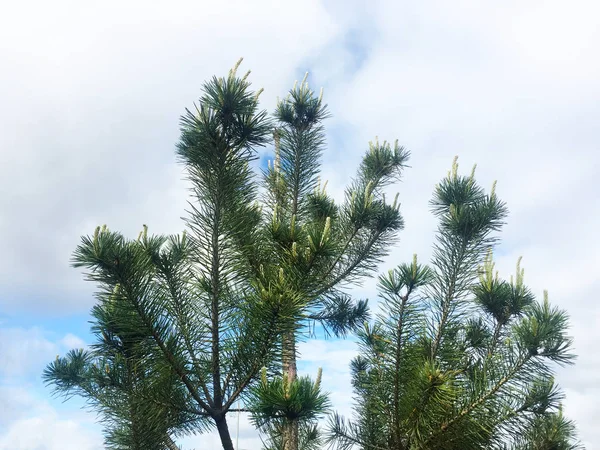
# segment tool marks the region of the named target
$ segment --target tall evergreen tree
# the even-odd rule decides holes
[[[84,237],[74,256],[75,266],[87,269],[89,279],[98,284],[100,308],[105,311],[109,305],[117,311],[111,317],[97,316],[97,328],[103,332],[117,326],[121,332],[100,340],[93,353],[83,355],[85,370],[79,388],[95,383],[94,360],[107,358],[112,346],[125,347],[131,336],[141,339],[134,353],[123,351],[120,357],[127,377],[129,367],[135,373],[154,374],[153,378],[170,380],[162,387],[155,383],[140,396],[135,386],[126,386],[125,392],[136,400],[137,408],[145,410],[143,426],[145,431],[164,426],[164,407],[192,416],[201,432],[206,421],[217,428],[224,450],[234,450],[225,414],[259,376],[261,368],[270,364],[278,350],[279,334],[286,327],[281,318],[294,315],[293,302],[281,302],[281,298],[292,298],[294,294],[286,291],[285,278],[267,268],[259,273],[252,267],[254,255],[261,255],[260,211],[256,203],[256,187],[249,164],[255,157],[255,147],[267,143],[273,131],[266,112],[258,110],[258,93],[251,92],[247,76],[237,77],[237,65],[226,78],[215,77],[204,85],[204,92],[197,107],[182,118],[181,138],[177,152],[186,169],[192,188],[193,199],[187,221],[189,233],[178,236],[150,236],[145,228],[137,240],[130,240],[118,233],[99,228],[92,237]],[[74,367],[74,355],[69,355],[66,360],[60,360],[47,370],[47,380],[63,390],[77,384],[79,380],[65,380],[64,374]],[[88,396],[96,406],[103,404],[104,392],[90,391]],[[139,440],[133,448],[146,448],[143,440]],[[131,439],[137,439],[141,435],[130,429]],[[178,392],[174,403],[171,390]],[[108,428],[112,436],[118,427]],[[135,423],[131,414],[127,420]]]
[[[397,145],[375,142],[370,147],[342,205],[336,205],[318,182],[320,157],[324,146],[323,119],[328,115],[321,96],[315,96],[305,81],[295,86],[285,100],[278,103],[274,123],[258,106],[258,93],[250,92],[247,76],[236,77],[237,66],[224,78],[214,78],[206,83],[198,106],[184,115],[177,152],[191,182],[193,198],[186,223],[189,233],[178,236],[150,236],[145,228],[136,241],[102,227],[83,239],[74,256],[74,264],[87,270],[89,279],[97,284],[99,304],[94,313],[98,342],[90,351],[69,355],[48,366],[45,379],[64,394],[81,393],[106,416],[108,436],[118,434],[134,448],[145,448],[145,441],[137,430],[144,429],[169,446],[169,435],[203,430],[207,424],[216,426],[224,449],[234,449],[226,417],[238,400],[247,401],[248,388],[255,385],[252,394],[254,417],[286,450],[297,450],[301,441],[313,446],[318,438],[314,421],[329,403],[318,382],[296,377],[297,343],[308,321],[318,321],[336,335],[343,335],[367,318],[366,301],[354,301],[339,288],[373,271],[402,224],[397,201],[387,204],[381,190],[398,177],[409,155]],[[266,144],[274,134],[276,156],[274,165],[265,173],[266,195],[263,208],[249,163],[256,157],[254,147]],[[106,385],[98,378],[99,368],[109,366],[109,372],[129,381]],[[117,398],[125,402],[121,407],[110,402]]]
[[[345,193],[345,200],[339,205],[330,197],[319,180],[320,162],[325,143],[323,120],[328,117],[326,105],[310,88],[305,78],[293,87],[286,99],[277,103],[275,114],[275,160],[266,173],[266,204],[269,216],[266,225],[266,237],[271,249],[268,262],[283,271],[294,296],[284,301],[295,301],[295,315],[289,317],[288,331],[282,337],[281,376],[260,384],[255,392],[255,422],[269,429],[271,443],[285,450],[298,450],[302,440],[308,448],[317,441],[315,406],[326,404],[317,384],[310,384],[306,378],[297,378],[297,341],[306,337],[307,322],[315,321],[339,337],[355,329],[367,318],[367,305],[365,300],[355,301],[344,292],[343,288],[374,272],[403,225],[397,198],[390,204],[386,200],[382,190],[399,177],[410,155],[396,143],[372,141],[362,161],[357,174]],[[277,408],[269,407],[269,402],[277,404]],[[303,438],[299,433],[301,429],[306,432]]]
[[[348,423],[338,416],[332,418],[330,438],[342,449],[357,447],[367,450],[452,449],[577,449],[573,424],[562,417],[559,405],[562,395],[552,378],[554,365],[572,363],[571,340],[567,335],[568,319],[566,312],[550,306],[546,292],[541,303],[525,285],[519,259],[515,276],[508,281],[500,279],[495,271],[491,251],[507,213],[506,205],[497,197],[494,187],[488,195],[476,182],[473,171],[470,176],[459,176],[456,159],[451,171],[436,187],[431,206],[439,222],[431,266],[420,265],[415,257],[411,264],[403,264],[378,278],[382,310],[373,324],[366,324],[360,334],[360,354],[351,364],[356,401],[356,420]]]

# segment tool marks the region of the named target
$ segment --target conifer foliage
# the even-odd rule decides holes
[[[331,443],[345,450],[356,446],[365,450],[576,449],[574,425],[561,414],[561,393],[553,380],[554,365],[572,363],[567,314],[549,304],[546,294],[540,302],[525,285],[520,262],[513,280],[501,280],[495,272],[491,251],[508,211],[493,189],[487,195],[473,176],[459,176],[457,163],[436,188],[430,207],[440,220],[430,267],[415,260],[379,277],[382,310],[371,324],[366,300],[352,298],[347,289],[376,272],[404,224],[397,197],[390,202],[383,192],[402,175],[410,154],[396,143],[372,141],[340,202],[333,199],[320,179],[320,165],[325,146],[324,120],[329,116],[322,94],[316,95],[305,79],[295,85],[271,115],[257,106],[260,92],[252,92],[247,76],[237,76],[238,63],[226,76],[206,81],[199,103],[181,117],[181,134],[176,153],[185,169],[192,193],[182,235],[151,235],[145,225],[136,240],[99,226],[91,236],[84,236],[73,255],[73,262],[97,286],[97,302],[91,313],[95,342],[86,350],[75,350],[47,365],[43,378],[62,396],[83,396],[104,422],[107,448],[117,450],[175,450],[177,437],[217,429],[224,450],[234,450],[227,417],[240,403],[262,434],[267,450],[314,450]],[[359,356],[351,363],[356,396],[356,418],[351,423],[333,414],[328,435],[323,435],[318,424],[331,408],[318,371],[314,379],[297,374],[298,342],[310,338],[310,326],[315,323],[339,338],[357,332],[361,344]],[[259,178],[252,168],[259,147],[273,144],[275,158]]]
[[[400,176],[409,154],[396,144],[372,142],[341,205],[336,204],[319,181],[320,161],[326,139],[322,122],[329,115],[321,95],[315,95],[304,78],[278,103],[273,119],[257,107],[259,93],[251,92],[248,75],[237,77],[237,65],[228,76],[207,81],[198,105],[183,116],[177,153],[187,172],[193,193],[184,234],[173,236],[150,235],[146,226],[135,240],[103,227],[83,238],[73,257],[74,266],[86,269],[88,278],[98,286],[98,302],[93,313],[96,342],[88,351],[72,352],[47,366],[44,377],[61,395],[82,395],[106,422],[107,446],[116,449],[173,448],[173,437],[216,427],[225,450],[234,449],[226,417],[240,400],[273,446],[287,450],[315,448],[321,440],[316,424],[330,404],[320,387],[320,374],[315,381],[297,375],[297,342],[306,336],[307,324],[317,321],[333,334],[343,336],[368,319],[366,301],[353,299],[340,289],[373,272],[403,224],[397,200],[388,203],[381,190]],[[250,164],[256,157],[256,147],[274,142],[275,161],[260,180],[254,176]]]
[[[336,415],[330,422],[330,438],[339,449],[359,448],[367,450],[452,449],[578,449],[573,424],[563,417],[560,407],[562,394],[552,378],[555,365],[572,364],[571,341],[567,334],[568,318],[565,312],[550,305],[546,292],[540,302],[524,283],[524,272],[518,261],[515,276],[508,281],[500,278],[494,268],[492,249],[507,212],[506,206],[495,193],[495,184],[489,195],[476,183],[473,170],[470,176],[459,176],[456,159],[451,171],[436,187],[431,204],[432,211],[439,221],[431,266],[419,264],[415,255],[412,263],[401,265],[378,278],[382,309],[373,324],[365,324],[359,335],[361,352],[352,362],[353,385],[356,395],[356,420],[349,422]]]
[[[274,132],[275,160],[266,173],[266,198],[265,235],[271,252],[261,267],[269,265],[283,273],[291,296],[282,301],[294,303],[295,314],[288,317],[288,326],[281,339],[281,375],[259,384],[253,392],[255,401],[252,405],[255,423],[268,434],[269,447],[285,450],[319,448],[320,437],[316,421],[326,410],[327,403],[321,393],[319,383],[309,384],[307,378],[297,378],[297,341],[307,337],[307,324],[315,320],[336,336],[342,336],[356,329],[368,316],[366,300],[353,300],[342,289],[375,272],[382,257],[386,255],[403,223],[397,200],[387,202],[382,190],[400,177],[409,155],[398,143],[371,142],[354,178],[346,190],[344,201],[339,205],[328,194],[319,180],[321,157],[324,148],[325,136],[322,122],[328,115],[323,99],[310,89],[305,77],[301,83],[294,85],[287,98],[277,103]],[[267,399],[277,400],[278,409],[266,407]]]
[[[128,239],[119,233],[99,228],[92,237],[84,237],[73,258],[74,266],[86,269],[90,280],[98,286],[98,304],[94,310],[94,328],[98,340],[88,353],[59,358],[46,369],[45,378],[61,394],[83,394],[108,422],[108,433],[111,437],[117,429],[122,430],[122,445],[107,438],[107,444],[113,448],[148,449],[147,442],[169,442],[166,436],[205,431],[209,427],[216,427],[224,449],[234,450],[226,415],[259,375],[261,368],[270,365],[278,351],[278,335],[286,328],[281,318],[295,314],[292,302],[282,302],[281,297],[289,298],[283,277],[254,269],[255,256],[261,255],[261,215],[257,203],[257,186],[248,164],[256,157],[255,147],[267,144],[273,131],[267,112],[258,109],[258,93],[251,92],[247,77],[237,77],[237,65],[226,77],[214,78],[206,83],[198,105],[183,116],[177,153],[186,170],[192,189],[186,232],[178,236],[150,236],[145,226],[138,239]],[[111,402],[116,398],[134,398],[129,408],[114,408]],[[111,378],[113,367],[122,373]],[[106,367],[106,375],[96,376]]]

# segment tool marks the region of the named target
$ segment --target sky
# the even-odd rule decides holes
[[[600,310],[597,299],[600,288],[600,187],[600,148],[597,128],[600,121],[600,4],[593,1],[399,1],[391,0],[217,1],[6,1],[0,15],[0,294],[0,450],[94,450],[102,448],[102,435],[93,413],[81,409],[81,402],[56,400],[40,380],[41,371],[56,355],[91,343],[88,322],[94,289],[68,261],[81,236],[101,224],[135,237],[144,223],[155,233],[182,232],[188,192],[175,156],[179,116],[199,98],[202,84],[209,76],[226,74],[239,57],[245,57],[241,71],[251,70],[252,86],[264,88],[261,105],[269,110],[306,71],[315,90],[323,87],[332,117],[326,122],[328,146],[323,158],[322,178],[329,181],[329,192],[339,197],[350,180],[370,139],[396,139],[411,152],[410,167],[397,187],[406,227],[380,270],[387,270],[417,254],[422,262],[429,258],[436,224],[427,205],[435,183],[446,174],[455,155],[466,174],[477,163],[477,180],[486,187],[498,179],[497,192],[511,210],[496,257],[500,273],[509,277],[521,255],[527,284],[540,296],[548,288],[551,302],[569,311],[578,359],[574,368],[560,369],[556,379],[566,392],[565,413],[577,422],[581,439],[588,449],[600,449],[600,352]],[[339,411],[348,414],[351,406],[348,362],[357,351],[354,342],[317,339],[301,344],[302,370],[313,375],[322,366],[324,384]],[[240,418],[239,449],[258,450],[261,444],[245,418]],[[180,441],[187,448],[218,448],[218,437],[205,434]],[[354,296],[377,300],[373,280],[353,289]]]

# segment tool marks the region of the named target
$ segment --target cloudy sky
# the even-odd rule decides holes
[[[466,172],[476,163],[479,182],[488,187],[498,179],[497,193],[506,200],[511,212],[497,256],[500,272],[509,276],[521,254],[528,284],[539,294],[548,288],[552,302],[570,311],[578,359],[576,368],[559,371],[558,380],[567,393],[566,413],[576,420],[587,449],[600,449],[600,355],[595,344],[600,340],[600,312],[596,295],[600,290],[600,187],[600,150],[598,131],[600,120],[600,8],[595,1],[419,1],[305,0],[301,2],[271,1],[113,1],[95,2],[4,1],[0,24],[0,295],[0,450],[100,450],[103,438],[92,414],[81,410],[79,402],[53,400],[40,381],[40,370],[57,355],[90,342],[88,326],[93,289],[68,262],[80,236],[102,223],[135,237],[144,222],[156,233],[181,232],[187,193],[174,153],[179,115],[197,99],[204,79],[225,73],[241,55],[256,87],[264,87],[263,106],[269,109],[308,70],[313,87],[323,87],[333,118],[328,121],[328,146],[322,171],[333,193],[340,193],[354,171],[370,139],[397,139],[412,152],[411,167],[397,187],[407,225],[383,270],[408,259],[416,251],[422,260],[429,258],[435,223],[426,205],[436,181],[446,173],[455,154]],[[304,370],[324,369],[324,381],[341,411],[348,411],[350,390],[347,364],[355,351],[354,343],[319,340],[303,346]],[[260,444],[243,418],[240,427],[240,448],[256,450]],[[186,448],[218,448],[215,437],[205,436],[185,440]],[[375,297],[371,281],[355,291],[357,296]]]

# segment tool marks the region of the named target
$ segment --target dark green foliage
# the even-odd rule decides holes
[[[564,417],[561,410],[560,411],[536,416],[529,425],[523,436],[517,438],[510,450],[572,450],[580,447],[573,444],[572,436],[576,434],[575,424]]]
[[[264,368],[261,381],[252,391],[253,397],[254,414],[253,421],[259,427],[263,427],[274,419],[280,419],[297,420],[305,422],[316,421],[330,406],[327,395],[321,392],[320,383],[320,372],[314,382],[307,376],[299,377],[292,383],[285,373],[283,377],[275,377],[271,380],[267,379],[266,369]]]
[[[195,111],[188,111],[181,121],[181,136],[177,152],[191,182],[193,197],[187,222],[189,233],[178,236],[149,236],[145,227],[138,240],[130,240],[118,233],[98,228],[93,237],[84,237],[74,256],[74,266],[87,269],[89,279],[97,285],[99,303],[94,309],[94,329],[97,340],[84,367],[74,361],[63,361],[61,366],[49,367],[45,378],[64,394],[79,393],[90,384],[95,389],[82,392],[96,408],[121,421],[107,423],[107,433],[133,448],[149,448],[146,439],[154,439],[151,429],[163,434],[199,432],[216,425],[225,449],[233,449],[225,415],[278,352],[278,334],[286,329],[283,317],[294,315],[293,302],[281,302],[282,297],[293,298],[277,271],[267,269],[255,277],[258,262],[262,260],[260,212],[256,205],[257,195],[249,163],[255,156],[254,148],[269,141],[272,127],[265,111],[258,110],[258,93],[251,92],[247,77],[236,77],[237,65],[226,78],[214,78],[204,85],[204,92]],[[121,383],[114,389],[98,378],[96,363],[110,360],[112,383]],[[123,412],[107,400],[119,396],[136,404],[134,409]],[[142,438],[133,425],[137,422],[147,436]],[[134,381],[124,385],[118,378],[128,376]]]
[[[325,137],[322,121],[329,116],[321,95],[317,97],[304,80],[293,87],[286,99],[278,103],[275,114],[276,128],[274,133],[275,159],[265,174],[265,202],[269,216],[265,224],[265,240],[269,249],[264,260],[256,266],[258,270],[282,270],[289,288],[295,294],[285,301],[294,301],[297,314],[288,318],[291,331],[282,336],[281,373],[293,387],[296,382],[296,350],[297,340],[307,337],[306,324],[316,320],[329,333],[342,337],[358,328],[368,317],[367,303],[363,300],[355,301],[341,289],[373,273],[404,225],[397,202],[387,203],[382,188],[399,179],[409,154],[396,144],[374,142],[370,144],[356,175],[345,193],[345,200],[339,206],[326,192],[319,180],[320,160],[325,144]],[[263,428],[276,435],[270,436],[270,443],[280,440],[285,450],[296,450],[302,438],[301,431],[313,430],[314,421],[289,417],[283,418],[272,416],[273,423]],[[255,421],[267,424],[268,412],[257,405]],[[280,375],[272,383],[283,382]]]
[[[501,280],[494,272],[491,250],[508,211],[493,191],[486,193],[471,176],[459,176],[456,161],[448,175],[436,188],[430,205],[439,222],[431,265],[404,264],[380,277],[381,311],[370,325],[366,300],[354,300],[345,289],[373,274],[403,226],[397,198],[388,203],[382,190],[399,178],[410,155],[396,144],[372,142],[339,205],[319,181],[321,156],[326,147],[323,120],[328,117],[327,107],[303,79],[277,107],[273,119],[258,108],[258,93],[252,92],[246,76],[239,78],[234,67],[227,77],[210,79],[197,106],[182,117],[177,154],[185,168],[193,193],[186,222],[188,231],[178,236],[149,236],[146,226],[136,241],[102,227],[83,239],[72,259],[98,287],[98,302],[92,311],[95,342],[89,350],[74,351],[48,365],[43,377],[59,394],[83,396],[104,421],[108,448],[174,450],[176,437],[216,427],[225,450],[233,450],[226,417],[240,401],[264,436],[267,450],[313,450],[326,445],[317,423],[330,406],[318,379],[296,375],[297,341],[310,337],[310,325],[316,322],[336,337],[358,332],[362,352],[352,363],[353,386],[358,397],[354,423],[333,416],[330,436],[341,448],[388,449],[575,449],[574,427],[559,411],[562,395],[552,378],[554,366],[573,362],[566,313],[537,300],[524,283],[519,263],[515,279]],[[264,174],[264,197],[250,168],[257,147],[272,141],[276,158]]]
[[[180,236],[148,236],[146,226],[136,241],[104,228],[83,239],[74,256],[75,266],[83,268],[99,289],[93,327],[97,340],[83,362],[68,359],[48,368],[45,379],[64,394],[82,394],[107,417],[107,433],[134,448],[149,448],[136,430],[141,428],[158,437],[182,434],[201,431],[215,425],[225,449],[233,449],[225,416],[237,401],[247,402],[248,388],[256,384],[263,366],[275,384],[286,379],[290,392],[299,392],[294,404],[308,413],[282,419],[273,411],[258,408],[256,418],[275,434],[270,437],[293,450],[302,442],[309,448],[321,442],[314,421],[326,404],[326,396],[319,394],[312,404],[306,395],[309,379],[296,379],[296,341],[306,335],[305,324],[318,320],[328,331],[343,337],[369,317],[366,302],[353,300],[339,289],[373,272],[403,224],[397,202],[387,203],[381,189],[399,177],[409,155],[397,145],[372,143],[342,205],[333,202],[319,182],[320,158],[326,141],[322,122],[328,115],[326,107],[303,79],[277,107],[272,121],[258,106],[258,93],[251,92],[247,76],[237,77],[237,65],[228,76],[207,81],[197,106],[183,115],[177,154],[186,171],[193,195],[186,221],[188,232]],[[277,157],[265,176],[264,208],[259,203],[258,186],[250,167],[256,148],[269,142],[273,136]],[[300,434],[292,440],[274,430],[285,428],[281,421],[289,420]],[[110,369],[101,380],[95,367],[108,361]],[[110,402],[117,397],[136,407],[128,410]]]
[[[163,449],[172,443],[171,436],[209,427],[206,418],[186,409],[185,392],[178,388],[177,377],[170,371],[155,371],[146,366],[145,354],[151,339],[130,328],[120,320],[119,310],[123,305],[118,302],[117,295],[112,295],[107,301],[95,306],[92,313],[96,321],[94,332],[98,340],[90,350],[72,350],[64,357],[58,358],[45,369],[43,376],[45,381],[54,385],[55,392],[69,397],[79,395],[86,399],[89,406],[97,411],[105,427],[105,440],[107,448],[127,450],[144,449]],[[128,320],[134,319],[130,314]]]
[[[322,301],[321,310],[317,313],[308,317],[313,320],[319,321],[327,334],[331,333],[337,337],[344,337],[351,332],[357,330],[369,317],[368,301],[364,300],[353,301],[351,297],[345,294],[337,294],[330,296],[324,296]]]
[[[253,423],[266,437],[264,450],[280,450],[290,445],[286,431],[286,427],[291,423],[298,423],[298,440],[293,443],[300,450],[317,450],[323,447],[324,442],[318,426],[318,421],[330,408],[330,404],[327,394],[322,392],[320,384],[321,376],[320,369],[314,382],[307,376],[299,377],[294,380],[290,380],[287,374],[280,376],[275,376],[272,380],[268,380],[266,370],[263,370],[261,382],[252,389]]]
[[[417,264],[416,256],[411,265],[402,265],[379,278],[381,311],[373,325],[366,325],[360,334],[360,354],[352,363],[353,386],[357,395],[355,420],[349,423],[335,414],[330,421],[330,438],[340,449],[443,449],[452,450],[479,449],[577,449],[573,424],[563,418],[560,412],[561,393],[551,377],[556,364],[570,364],[573,360],[566,313],[549,305],[547,294],[540,303],[523,283],[523,271],[518,262],[516,278],[502,281],[494,271],[491,249],[498,239],[493,233],[500,230],[507,209],[493,191],[487,195],[473,177],[458,176],[456,160],[451,172],[436,188],[431,206],[439,221],[431,268]]]

